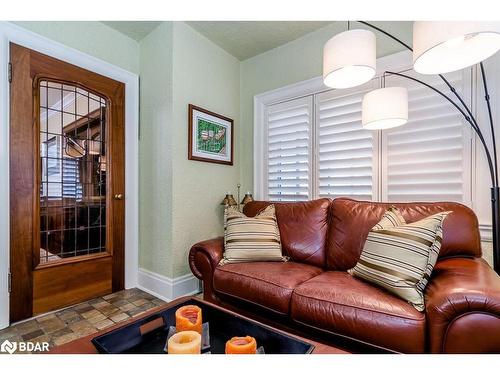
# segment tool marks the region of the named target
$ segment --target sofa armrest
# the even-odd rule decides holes
[[[213,239],[207,240],[197,243],[191,247],[189,254],[189,263],[192,273],[198,278],[203,281],[204,298],[207,300],[217,302],[217,298],[215,295],[213,288],[213,274],[220,261],[223,257],[224,249],[224,237],[218,237]]]
[[[427,326],[428,349],[433,353],[449,353],[500,352],[500,278],[482,258],[451,258],[437,262],[430,281],[425,291],[425,298]]]

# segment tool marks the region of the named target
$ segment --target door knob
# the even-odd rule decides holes
[[[121,194],[115,194],[114,197],[115,200],[121,200],[123,199],[123,195]]]

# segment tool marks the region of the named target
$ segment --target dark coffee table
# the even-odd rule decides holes
[[[175,325],[174,313],[177,308],[186,304],[196,304],[202,308],[204,321],[210,322],[211,353],[223,353],[225,341],[230,337],[247,334],[254,336],[267,353],[303,353],[346,354],[344,350],[301,337],[269,326],[219,306],[191,297],[183,297],[151,310],[139,316],[117,324],[102,331],[54,348],[49,352],[56,354],[86,354],[99,353],[92,341],[95,340],[100,346],[100,351],[107,351],[129,353],[162,353],[166,338],[165,325]]]

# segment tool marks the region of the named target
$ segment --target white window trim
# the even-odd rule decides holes
[[[266,176],[264,168],[267,166],[266,146],[267,142],[267,134],[265,124],[265,110],[268,105],[277,103],[309,95],[317,94],[331,89],[323,84],[323,80],[321,76],[269,91],[254,96],[254,181],[254,194],[256,199],[265,199],[266,195]],[[376,76],[381,76],[385,70],[400,70],[407,66],[411,66],[412,56],[411,51],[404,51],[377,59],[377,69]],[[378,191],[377,185],[376,189]]]
[[[139,180],[138,167],[139,103],[139,84],[138,75],[34,33],[8,22],[0,22],[0,49],[2,58],[0,60],[0,113],[4,114],[0,118],[0,266],[0,329],[9,325],[9,299],[8,284],[9,262],[9,126],[9,86],[8,79],[9,43],[12,42],[40,52],[125,83],[125,187],[126,191],[125,210],[125,288],[132,288],[137,286],[139,237],[138,228],[138,184]]]
[[[321,77],[315,78],[294,84],[275,90],[270,91],[254,96],[254,190],[254,195],[256,199],[264,199],[267,195],[265,191],[267,171],[267,127],[265,126],[266,110],[268,105],[277,103],[309,95],[313,93],[330,89],[323,84]]]
[[[311,79],[259,94],[254,97],[254,190],[256,199],[267,199],[266,183],[267,149],[266,150],[267,138],[265,120],[266,106],[305,96],[314,95],[331,89],[323,84],[322,76]],[[470,180],[470,184],[464,184],[464,203],[474,209],[475,171],[473,167],[475,160],[475,138],[471,129],[466,127],[470,135],[464,138],[464,178]],[[409,50],[377,59],[377,71],[375,77],[380,77],[386,70],[393,71],[403,71],[412,67],[412,56]],[[374,174],[378,175],[378,183],[373,187],[374,197],[379,201],[387,198],[381,195],[384,175],[383,168],[386,163],[386,156],[383,151],[381,156],[374,165]],[[471,108],[475,113],[475,70],[471,71],[471,78],[466,76],[465,91],[466,100],[470,102]],[[383,149],[384,137],[378,131],[374,150],[378,155]],[[314,164],[318,156],[313,155]],[[482,232],[486,226],[482,225]],[[489,238],[486,234],[483,238]],[[312,173],[314,178],[315,169]]]

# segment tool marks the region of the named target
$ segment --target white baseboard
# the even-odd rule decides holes
[[[138,288],[159,298],[166,301],[171,301],[179,297],[196,294],[200,292],[199,281],[194,275],[188,274],[175,278],[169,278],[159,274],[140,268],[138,274]]]
[[[492,240],[492,225],[490,224],[480,224],[479,227],[481,238],[482,241],[491,242]]]

